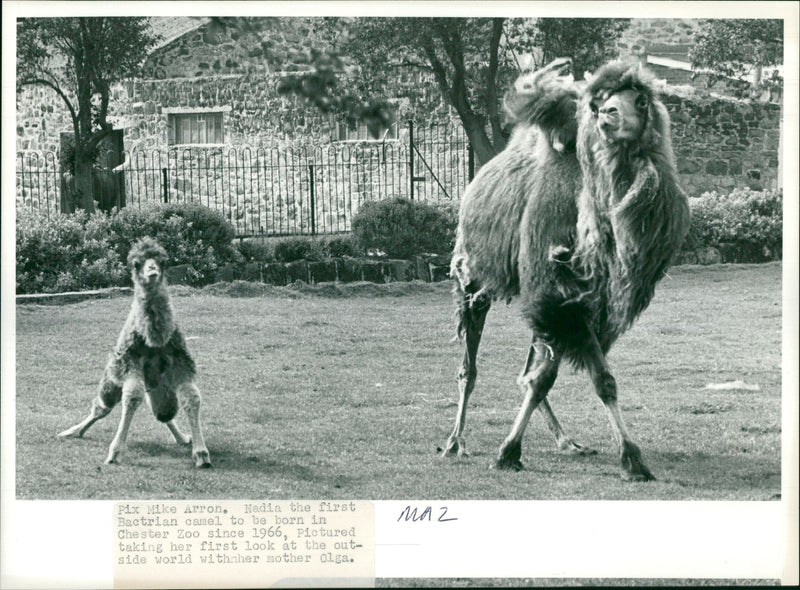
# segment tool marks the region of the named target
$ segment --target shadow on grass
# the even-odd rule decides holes
[[[647,454],[651,468],[658,470],[656,477],[664,483],[677,485],[686,488],[716,489],[720,491],[751,489],[764,491],[764,499],[780,499],[781,481],[780,465],[771,468],[744,454],[741,456],[710,454],[703,452],[660,452],[651,449]]]
[[[309,464],[315,461],[313,454],[307,451],[296,451],[282,448],[277,456],[274,450],[265,450],[263,455],[248,453],[222,445],[215,444],[209,447],[212,463],[212,469],[217,472],[232,472],[243,477],[250,475],[273,476],[291,480],[329,484],[333,489],[353,485],[352,478],[327,471],[323,466],[310,466]],[[191,447],[168,443],[144,442],[130,443],[130,449],[151,457],[162,457],[166,459],[186,460],[191,454]]]

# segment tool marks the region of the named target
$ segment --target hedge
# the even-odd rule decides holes
[[[186,264],[192,266],[191,283],[199,286],[213,282],[216,272],[221,265],[242,260],[241,254],[233,247],[234,229],[220,214],[200,205],[188,204],[159,204],[113,211],[109,215],[100,211],[90,215],[82,210],[70,215],[60,214],[48,216],[39,212],[24,210],[17,211],[16,237],[17,293],[44,293],[131,285],[125,262],[132,243],[144,236],[154,237],[164,246],[170,256],[169,265]]]
[[[699,197],[690,199],[692,218],[691,225],[684,249],[695,249],[703,247],[718,247],[722,244],[729,244],[747,249],[761,249],[767,259],[780,259],[782,255],[782,238],[783,234],[782,217],[783,195],[782,190],[772,191],[758,191],[746,189],[736,189],[725,195],[714,192],[707,192]]]
[[[352,235],[234,241],[234,229],[218,212],[196,204],[161,204],[88,215],[82,211],[69,215],[47,215],[22,209],[17,212],[16,237],[17,293],[47,293],[131,285],[125,262],[131,244],[140,237],[151,236],[160,241],[170,255],[170,264],[190,265],[189,283],[198,286],[213,282],[221,266],[250,262],[291,262],[302,259],[315,261],[377,252],[392,258],[410,258],[423,253],[446,254],[452,250],[457,218],[455,207],[433,205],[401,199],[364,203],[354,219]],[[722,259],[735,259],[736,253],[759,252],[762,259],[780,259],[782,252],[782,191],[758,191],[738,189],[727,195],[712,192],[690,199],[692,223],[684,248],[689,251],[710,247],[733,250],[735,254]]]

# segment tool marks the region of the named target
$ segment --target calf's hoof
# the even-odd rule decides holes
[[[80,429],[79,424],[68,429],[63,431],[56,436],[63,439],[74,438],[82,438],[83,434]]]
[[[193,457],[196,468],[211,468],[210,454],[207,450],[197,451],[198,452],[193,453]]]

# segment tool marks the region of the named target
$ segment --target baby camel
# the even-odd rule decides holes
[[[199,421],[201,398],[200,393],[194,382],[196,371],[195,364],[186,347],[186,343],[175,321],[164,275],[166,252],[154,239],[144,238],[133,246],[128,256],[128,263],[131,267],[134,286],[134,298],[128,317],[106,366],[88,417],[78,424],[58,435],[63,438],[80,438],[97,421],[109,414],[114,406],[122,399],[122,413],[119,426],[110,447],[106,463],[118,463],[134,413],[145,397],[157,419],[166,424],[178,444],[192,444],[192,454],[196,467],[211,467],[210,456],[205,445]],[[191,431],[191,438],[184,435],[173,421],[180,401],[187,415]]]

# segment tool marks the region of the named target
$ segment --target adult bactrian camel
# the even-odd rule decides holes
[[[442,454],[465,455],[464,432],[467,404],[477,376],[475,361],[487,312],[493,300],[520,297],[522,312],[534,335],[519,382],[525,398],[511,431],[501,446],[496,468],[521,470],[521,442],[532,411],[538,407],[560,448],[579,453],[593,453],[567,437],[545,399],[554,382],[562,359],[586,370],[607,411],[620,447],[622,477],[633,480],[654,480],[626,429],[617,402],[617,386],[606,359],[608,349],[650,303],[655,287],[683,242],[689,223],[688,201],[677,184],[667,111],[657,97],[650,76],[638,66],[616,62],[605,65],[582,89],[560,77],[569,67],[569,60],[557,60],[542,70],[519,78],[505,105],[518,124],[506,149],[481,169],[463,197],[451,272],[454,278],[459,334],[466,337],[466,349],[458,380],[460,397],[455,427]]]

